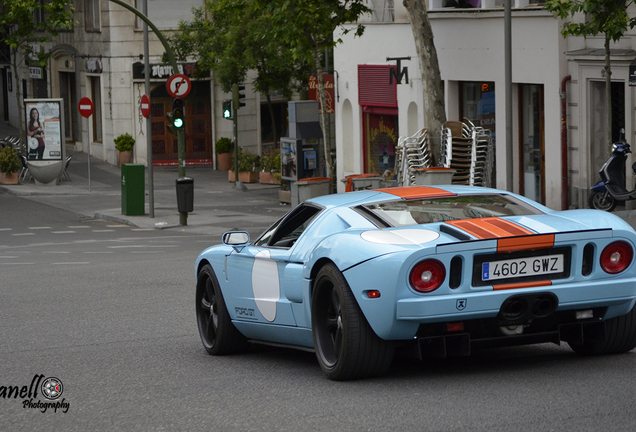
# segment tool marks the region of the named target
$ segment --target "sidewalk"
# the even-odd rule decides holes
[[[154,205],[154,218],[150,218],[147,169],[145,183],[145,216],[130,216],[122,214],[120,168],[91,157],[90,166],[90,191],[88,173],[88,157],[85,153],[67,152],[73,157],[68,170],[71,181],[62,181],[58,186],[36,185],[34,181],[17,185],[0,185],[0,190],[41,203],[89,217],[103,219],[147,229],[168,229],[219,236],[231,229],[247,230],[253,239],[289,210],[291,206],[279,203],[278,194],[280,187],[275,185],[246,184],[246,191],[237,190],[228,179],[228,172],[214,170],[210,167],[186,167],[186,176],[194,179],[194,210],[188,214],[187,225],[180,225],[176,193],[177,167],[153,167]],[[0,136],[4,136],[0,128]]]
[[[58,186],[35,185],[34,181],[14,186],[0,185],[0,190],[38,202],[93,218],[103,219],[147,229],[171,229],[202,234],[220,235],[229,230],[236,229],[248,231],[253,239],[289,210],[290,206],[279,203],[278,195],[279,187],[274,185],[245,184],[247,191],[236,190],[234,184],[228,181],[228,172],[214,170],[210,167],[186,167],[186,176],[194,179],[194,211],[188,215],[186,226],[181,226],[177,208],[176,187],[175,182],[178,177],[178,167],[153,167],[154,191],[154,219],[149,216],[148,176],[146,171],[145,216],[122,216],[121,205],[121,179],[120,168],[91,157],[90,192],[88,181],[88,157],[85,153],[68,152],[72,159],[69,169],[70,181],[61,182]],[[636,210],[620,210],[613,212],[636,229]],[[0,121],[0,138],[10,135],[18,135],[17,130]]]

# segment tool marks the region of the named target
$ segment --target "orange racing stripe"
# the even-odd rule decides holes
[[[480,239],[487,239],[507,237],[532,235],[532,232],[518,225],[501,218],[493,217],[487,218],[471,219],[452,221],[445,222],[468,233]]]
[[[545,235],[541,235],[518,237],[498,239],[497,246],[497,252],[508,252],[522,250],[530,250],[550,248],[554,246],[555,237],[554,234],[547,234]]]
[[[406,199],[428,198],[437,197],[456,196],[456,194],[438,188],[425,186],[408,186],[406,187],[399,187],[380,189],[376,189],[378,191],[391,194]]]
[[[552,284],[552,282],[548,280],[549,281],[542,281],[526,282],[506,284],[497,285],[493,285],[493,289],[496,291],[499,290],[503,290],[521,288],[526,288],[544,286],[548,286]]]

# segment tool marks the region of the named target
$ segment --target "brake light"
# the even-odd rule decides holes
[[[427,259],[420,262],[410,271],[409,281],[413,289],[421,293],[426,293],[434,291],[441,286],[445,278],[445,266],[440,262],[433,259]]]
[[[608,245],[602,252],[600,258],[600,263],[601,267],[606,273],[615,274],[622,272],[631,264],[633,257],[633,249],[626,241],[617,241]]]

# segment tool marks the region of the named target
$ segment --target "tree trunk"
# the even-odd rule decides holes
[[[16,106],[17,108],[19,121],[20,147],[25,155],[26,147],[27,143],[25,141],[26,133],[25,135],[24,116],[23,108],[21,102],[21,92],[19,74],[18,75],[17,49],[12,49],[13,64],[11,64],[15,81]]]
[[[424,115],[430,138],[433,161],[434,166],[437,162],[440,151],[442,125],[446,122],[446,118],[443,89],[436,50],[434,45],[432,29],[428,17],[425,2],[427,0],[403,0],[403,4],[406,8],[409,15],[420,66],[424,99]]]
[[[314,49],[315,62],[317,71],[317,76],[319,95],[320,105],[322,108],[320,115],[321,126],[323,135],[323,146],[324,158],[326,166],[326,174],[328,178],[333,178],[330,136],[330,130],[328,120],[328,116],[326,107],[325,90],[324,86],[323,71],[321,65],[320,54],[316,46]]]
[[[268,108],[268,110],[270,114],[272,125],[273,136],[274,144],[274,148],[278,148],[279,146],[278,145],[279,139],[275,115],[271,98],[269,91],[266,92],[266,97]]]
[[[606,86],[605,91],[606,119],[606,143],[608,146],[608,154],[611,154],[612,150],[612,115],[613,117],[612,108],[611,74],[610,57],[610,38],[606,32],[605,37],[605,82]]]

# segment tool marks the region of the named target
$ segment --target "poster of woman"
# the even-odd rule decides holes
[[[27,160],[62,160],[62,150],[61,105],[62,101],[56,99],[42,100],[25,100],[26,122],[26,140],[28,153]]]

